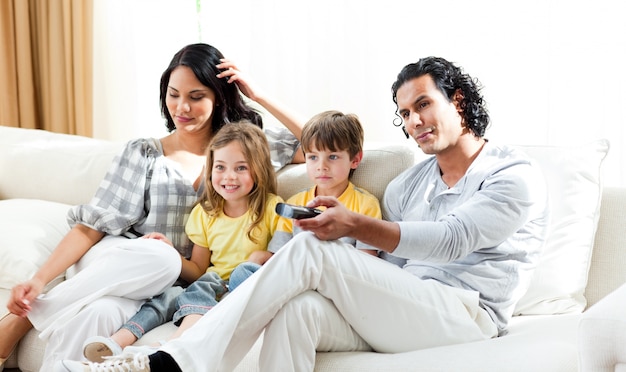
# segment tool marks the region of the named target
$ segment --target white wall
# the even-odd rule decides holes
[[[266,91],[306,117],[329,108],[358,114],[366,129],[366,140],[405,141],[401,131],[392,125],[395,108],[391,100],[390,86],[403,66],[424,56],[439,55],[457,63],[482,82],[493,122],[486,138],[509,143],[530,144],[580,145],[600,137],[610,138],[612,146],[604,165],[605,185],[626,186],[626,153],[622,150],[626,141],[624,108],[626,100],[626,23],[619,2],[611,0],[582,1],[528,0],[517,2],[486,0],[401,1],[319,0],[308,2],[281,0],[203,0],[201,10],[201,37],[198,32],[195,15],[195,0],[96,0],[96,85],[95,137],[118,139],[164,134],[158,106],[158,85],[160,74],[176,50],[188,43],[200,40],[216,46],[228,57],[233,59]]]

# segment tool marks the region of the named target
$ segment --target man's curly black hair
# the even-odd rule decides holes
[[[490,122],[490,118],[480,91],[482,87],[478,80],[474,79],[467,74],[465,74],[461,68],[442,58],[433,56],[423,58],[414,63],[406,65],[397,76],[397,80],[392,84],[392,90],[393,100],[397,108],[397,90],[408,81],[429,74],[438,88],[450,102],[452,98],[457,90],[461,91],[463,99],[460,105],[464,122],[468,129],[476,136],[482,138]]]

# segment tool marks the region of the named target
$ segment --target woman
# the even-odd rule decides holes
[[[113,163],[90,204],[73,207],[68,214],[71,229],[32,279],[14,287],[7,307],[11,313],[0,320],[0,366],[4,363],[19,340],[33,327],[41,331],[41,337],[48,340],[42,370],[51,370],[54,361],[66,358],[80,358],[82,342],[90,335],[111,334],[135,313],[145,300],[162,292],[175,282],[183,266],[188,265],[192,246],[184,232],[184,226],[194,203],[202,192],[206,148],[211,138],[225,124],[246,119],[262,127],[262,117],[242,100],[240,91],[276,116],[293,134],[278,130],[266,133],[272,149],[273,163],[278,168],[295,159],[302,124],[277,105],[250,87],[235,65],[224,57],[216,48],[206,44],[193,44],[185,47],[176,54],[161,77],[160,92],[161,109],[170,134],[160,139],[141,139],[130,141]],[[136,239],[153,230],[170,237],[175,249],[156,239]],[[39,296],[50,281],[67,269],[67,280],[43,295]]]

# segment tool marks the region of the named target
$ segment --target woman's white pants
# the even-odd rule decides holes
[[[497,335],[497,329],[487,312],[479,306],[478,293],[449,287],[431,280],[421,280],[396,266],[357,250],[351,246],[337,241],[319,241],[310,233],[299,233],[259,270],[203,317],[180,337],[164,345],[161,349],[170,354],[184,371],[232,371],[264,331],[260,360],[261,371],[312,371],[315,363],[315,351],[341,351],[370,350],[392,353],[490,338]]]
[[[110,336],[135,313],[146,299],[160,293],[173,284],[180,274],[181,266],[180,254],[172,247],[160,241],[152,239],[128,239],[120,237],[107,236],[89,250],[78,262],[67,271],[67,279],[36,300],[28,317],[35,328],[41,332],[40,337],[47,341],[41,371],[51,371],[55,361],[64,359],[83,360],[82,345],[88,337],[96,335]]]

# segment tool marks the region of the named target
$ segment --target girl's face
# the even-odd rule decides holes
[[[166,99],[166,105],[176,127],[177,131],[184,131],[189,132],[210,130],[211,126],[211,120],[214,112],[215,102],[215,95],[213,91],[201,83],[190,68],[186,66],[178,66],[171,72]]]
[[[225,202],[225,208],[227,205],[234,206],[236,202],[241,206],[247,207],[249,194],[252,190],[254,186],[254,181],[252,172],[249,164],[245,157],[240,144],[235,140],[223,147],[213,151],[213,163],[211,171],[211,183],[216,192],[224,198]]]

